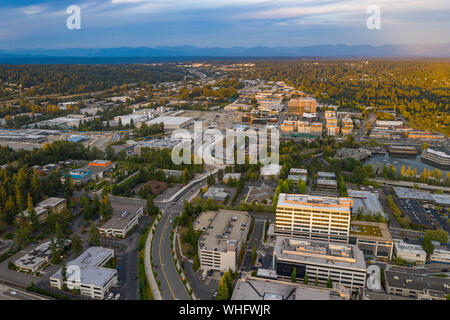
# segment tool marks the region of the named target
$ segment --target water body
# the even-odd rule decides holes
[[[441,170],[444,176],[450,171],[439,168],[432,165],[428,163],[424,163],[420,158],[420,154],[413,156],[403,156],[399,155],[393,156],[388,153],[382,155],[375,155],[371,157],[364,163],[365,165],[369,164],[382,163],[388,165],[394,165],[398,172],[400,172],[402,166],[404,165],[406,171],[410,165],[413,171],[416,167],[419,175],[425,167],[428,170],[432,170],[437,169]]]

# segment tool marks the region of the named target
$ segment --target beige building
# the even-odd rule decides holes
[[[44,223],[47,219],[50,212],[51,210],[55,213],[61,213],[66,207],[66,203],[67,203],[66,199],[62,198],[50,197],[40,202],[36,205],[34,209],[38,218],[40,223]],[[27,209],[23,213],[24,217],[28,217],[29,214]]]
[[[226,271],[230,269],[235,272],[238,267],[238,254],[242,245],[246,238],[249,230],[251,219],[247,212],[227,210],[221,210],[217,211],[208,211],[201,214],[194,223],[194,230],[204,231],[198,243],[198,249],[201,269],[205,270],[214,269],[212,270]]]
[[[276,220],[275,231],[277,235],[282,235],[286,236],[310,239],[347,242],[348,240],[353,200],[350,198],[341,198],[294,194],[287,194],[281,193],[278,200],[276,212]]]

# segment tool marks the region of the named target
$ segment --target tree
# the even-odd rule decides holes
[[[153,216],[155,216],[159,213],[159,209],[154,203],[153,197],[150,194],[147,198],[147,206],[146,210],[148,215]]]
[[[306,183],[302,180],[304,179],[299,179],[298,183],[297,187],[298,185],[299,192],[300,194],[304,194],[306,191]]]
[[[100,243],[99,239],[100,235],[98,229],[92,221],[90,227],[89,231],[88,238],[89,245],[94,246],[98,245]]]
[[[57,246],[52,236],[51,241],[51,263],[54,264],[58,264],[60,261],[60,254]]]
[[[220,280],[218,288],[218,292],[216,296],[216,300],[228,300],[230,297],[228,286],[224,278],[224,276],[222,276],[221,280]]]
[[[252,248],[251,257],[252,255],[252,263],[255,264],[257,257],[256,247],[255,244]]]
[[[65,262],[63,260],[62,270],[61,268],[62,285],[62,290],[67,290],[67,267]]]
[[[439,230],[429,230],[425,231],[424,237],[424,241],[426,239],[432,241],[437,241],[441,243],[442,245],[448,242],[448,232],[442,229],[437,229]]]
[[[82,241],[78,234],[77,235],[76,233],[72,235],[71,240],[71,248],[73,253],[77,256],[79,256],[82,252],[83,248]]]
[[[292,269],[291,278],[291,282],[296,283],[297,281],[297,274],[296,276],[297,272],[295,266],[293,270]]]
[[[37,232],[39,225],[39,220],[37,216],[36,212],[34,208],[31,195],[28,192],[27,203],[27,211],[29,215],[30,224],[31,224],[33,232]]]
[[[304,280],[304,284],[308,284],[308,275],[306,271],[305,273]]]
[[[315,286],[318,286],[319,284],[318,277],[316,274],[315,281]]]
[[[224,174],[222,169],[220,169],[217,174],[219,182],[220,181],[222,181]]]
[[[332,288],[333,286],[332,281],[330,276],[329,276],[326,284],[327,288]]]
[[[430,239],[426,238],[424,238],[422,242],[422,247],[423,249],[426,253],[428,257],[432,255],[434,250],[434,247]]]

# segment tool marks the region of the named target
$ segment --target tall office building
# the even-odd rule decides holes
[[[353,204],[352,198],[340,198],[295,194],[287,194],[281,193],[278,200],[276,212],[276,218],[275,231],[276,235],[298,238],[348,243],[351,215]]]

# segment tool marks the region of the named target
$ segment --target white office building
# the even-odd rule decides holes
[[[401,241],[396,241],[394,244],[394,252],[397,258],[398,258],[402,259],[406,261],[420,264],[424,264],[426,261],[426,253],[420,245],[408,244],[400,240]]]
[[[236,272],[238,259],[237,259],[240,248],[241,250],[242,242],[246,239],[250,225],[250,216],[246,212],[226,210],[216,211],[210,211],[202,213],[194,223],[194,230],[204,231],[198,243],[198,249],[201,267],[204,270],[210,269],[222,271],[227,271],[230,269]]]
[[[74,260],[67,263],[66,270],[66,285],[69,290],[80,290],[81,295],[87,296],[96,299],[104,299],[111,287],[117,283],[118,279],[116,269],[107,268],[103,267],[110,259],[114,258],[114,250],[100,247],[91,247]],[[63,284],[62,269],[59,269],[54,275],[50,277],[50,285],[62,290]]]
[[[273,264],[279,278],[291,278],[295,267],[297,279],[303,280],[306,274],[309,281],[314,284],[316,277],[320,285],[325,285],[329,278],[335,284],[339,284],[353,290],[365,287],[366,271],[366,266],[363,253],[357,246],[353,245],[340,244],[317,241],[312,241],[293,239],[279,236],[276,240],[273,255]]]

